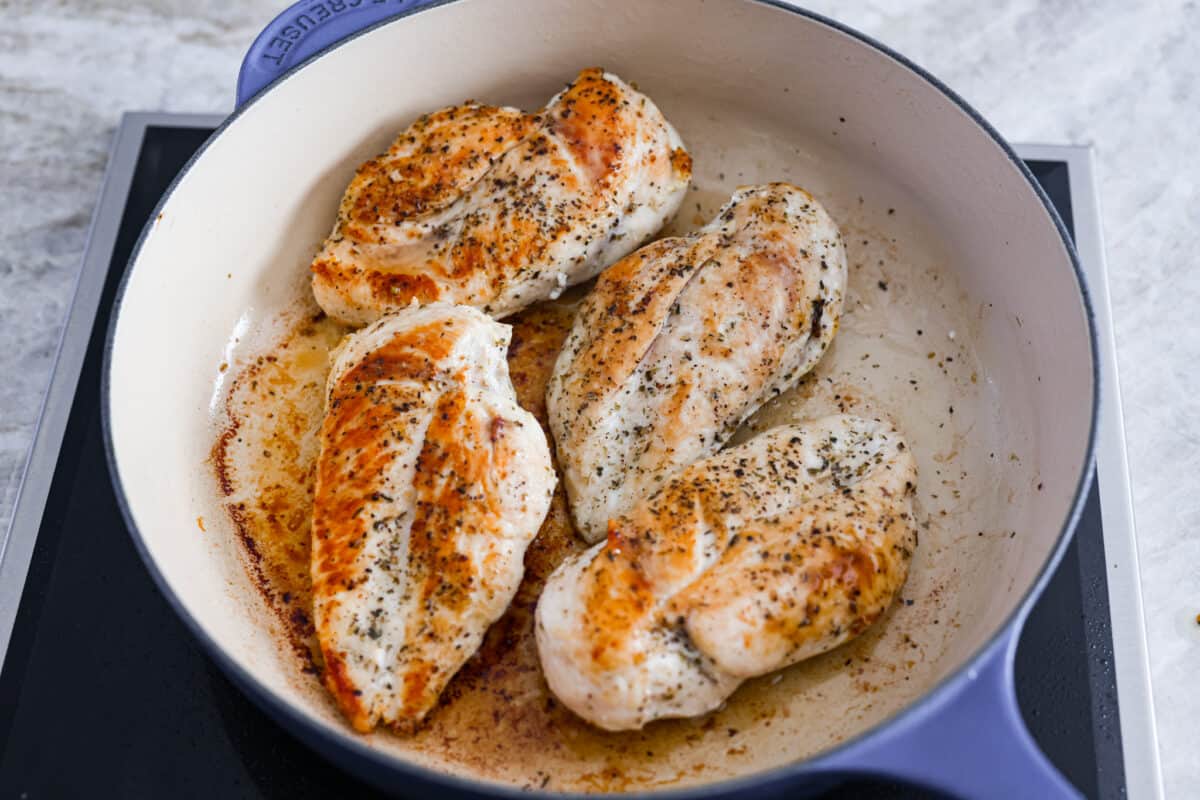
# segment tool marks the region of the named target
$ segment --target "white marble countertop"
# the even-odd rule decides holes
[[[1170,798],[1200,798],[1200,623],[1200,339],[1200,270],[1193,263],[1200,246],[1200,65],[1193,34],[1200,31],[1200,8],[1194,0],[1063,2],[1028,0],[983,4],[970,0],[906,0],[888,3],[812,1],[809,6],[875,36],[934,72],[973,104],[1011,141],[1093,144],[1096,152],[1124,401],[1156,708],[1166,789]],[[123,110],[226,111],[230,108],[240,56],[262,24],[286,5],[279,0],[135,0],[62,0],[52,3],[7,2],[0,37],[0,375],[0,530],[6,529],[77,270],[113,131]]]

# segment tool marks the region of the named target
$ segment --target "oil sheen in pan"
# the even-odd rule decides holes
[[[367,738],[373,745],[435,768],[523,786],[609,791],[683,785],[751,772],[812,755],[887,717],[915,699],[965,655],[951,645],[955,629],[983,611],[959,586],[996,579],[985,572],[999,548],[1015,546],[1012,531],[988,528],[1017,483],[1031,480],[1020,453],[1001,439],[995,397],[973,350],[986,309],[972,303],[953,282],[949,249],[929,232],[917,201],[825,146],[762,120],[749,121],[737,110],[675,103],[659,100],[688,142],[696,163],[695,184],[669,233],[686,232],[708,221],[737,185],[789,179],[814,193],[840,224],[847,246],[851,280],[840,331],[826,358],[799,386],[763,407],[737,435],[738,440],[772,425],[842,410],[893,418],[919,458],[918,509],[923,528],[909,580],[896,605],[862,637],[825,655],[744,685],[721,710],[699,719],[656,722],[640,733],[607,734],[584,724],[552,700],[539,673],[532,633],[532,612],[542,580],[566,555],[583,547],[570,528],[561,490],[526,560],[526,578],[509,612],[491,629],[480,652],[459,672],[421,732],[406,739],[381,730]],[[272,616],[282,647],[294,662],[295,686],[334,719],[339,717],[320,685],[310,617],[309,517],[327,352],[344,330],[318,314],[302,280],[306,265],[285,265],[297,271],[296,303],[287,310],[264,311],[230,342],[228,369],[219,375],[212,465],[219,498],[209,520],[221,519]],[[543,389],[583,287],[507,320],[515,326],[510,366],[520,402],[545,422]]]

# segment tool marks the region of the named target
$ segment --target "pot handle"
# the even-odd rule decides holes
[[[933,705],[919,709],[907,719],[901,719],[878,734],[852,744],[821,760],[820,771],[842,775],[866,775],[897,779],[970,800],[1009,800],[1013,798],[1037,798],[1045,800],[1082,799],[1082,795],[1053,765],[1035,743],[1024,723],[1016,700],[1013,663],[1021,626],[1013,626],[1012,632],[992,646],[989,652],[954,686],[937,697]]]
[[[293,66],[364,29],[384,20],[437,3],[442,0],[300,0],[275,17],[254,40],[243,59],[237,82],[236,105],[240,107]]]

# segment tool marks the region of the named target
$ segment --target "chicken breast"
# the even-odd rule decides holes
[[[511,329],[471,308],[439,303],[397,312],[346,338],[333,355],[317,471],[313,516],[312,569],[315,625],[325,664],[325,682],[353,726],[364,733],[381,721],[404,731],[422,719],[456,671],[478,647],[488,626],[504,612],[523,575],[523,555],[547,512],[556,480],[545,435],[533,416],[517,405],[505,360]]]
[[[843,302],[846,273],[845,249],[836,224],[816,200],[796,186],[780,183],[739,189],[712,222],[692,236],[655,241],[606,270],[583,304],[557,362],[546,394],[549,419],[576,527],[589,542],[604,537],[609,521],[658,488],[675,471],[718,450],[759,405],[796,383],[820,359],[834,337]]]
[[[659,490],[610,524],[607,540],[563,563],[548,580],[536,610],[536,637],[541,664],[550,689],[570,709],[593,724],[609,730],[637,729],[658,718],[700,715],[716,708],[746,679],[773,671],[826,651],[861,633],[888,607],[905,580],[917,537],[911,502],[916,477],[915,462],[896,430],[879,421],[839,415],[800,425],[780,427],[680,471]]]
[[[312,285],[317,301],[328,314],[349,324],[366,324],[391,309],[439,299],[474,306],[497,318],[561,293],[565,287],[588,279],[638,246],[675,215],[691,178],[691,161],[677,133],[651,101],[611,73],[589,68],[536,114],[470,102],[419,118],[383,155],[362,165],[343,197],[335,228],[312,263]]]

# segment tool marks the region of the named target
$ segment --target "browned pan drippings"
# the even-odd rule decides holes
[[[251,577],[288,632],[291,645],[312,673],[320,667],[320,654],[312,624],[312,584],[310,572],[310,534],[316,458],[319,451],[318,433],[323,413],[324,385],[328,370],[328,353],[348,329],[318,313],[310,313],[293,325],[280,342],[245,366],[234,378],[226,399],[227,422],[212,450],[212,463],[227,511],[244,548]]]

